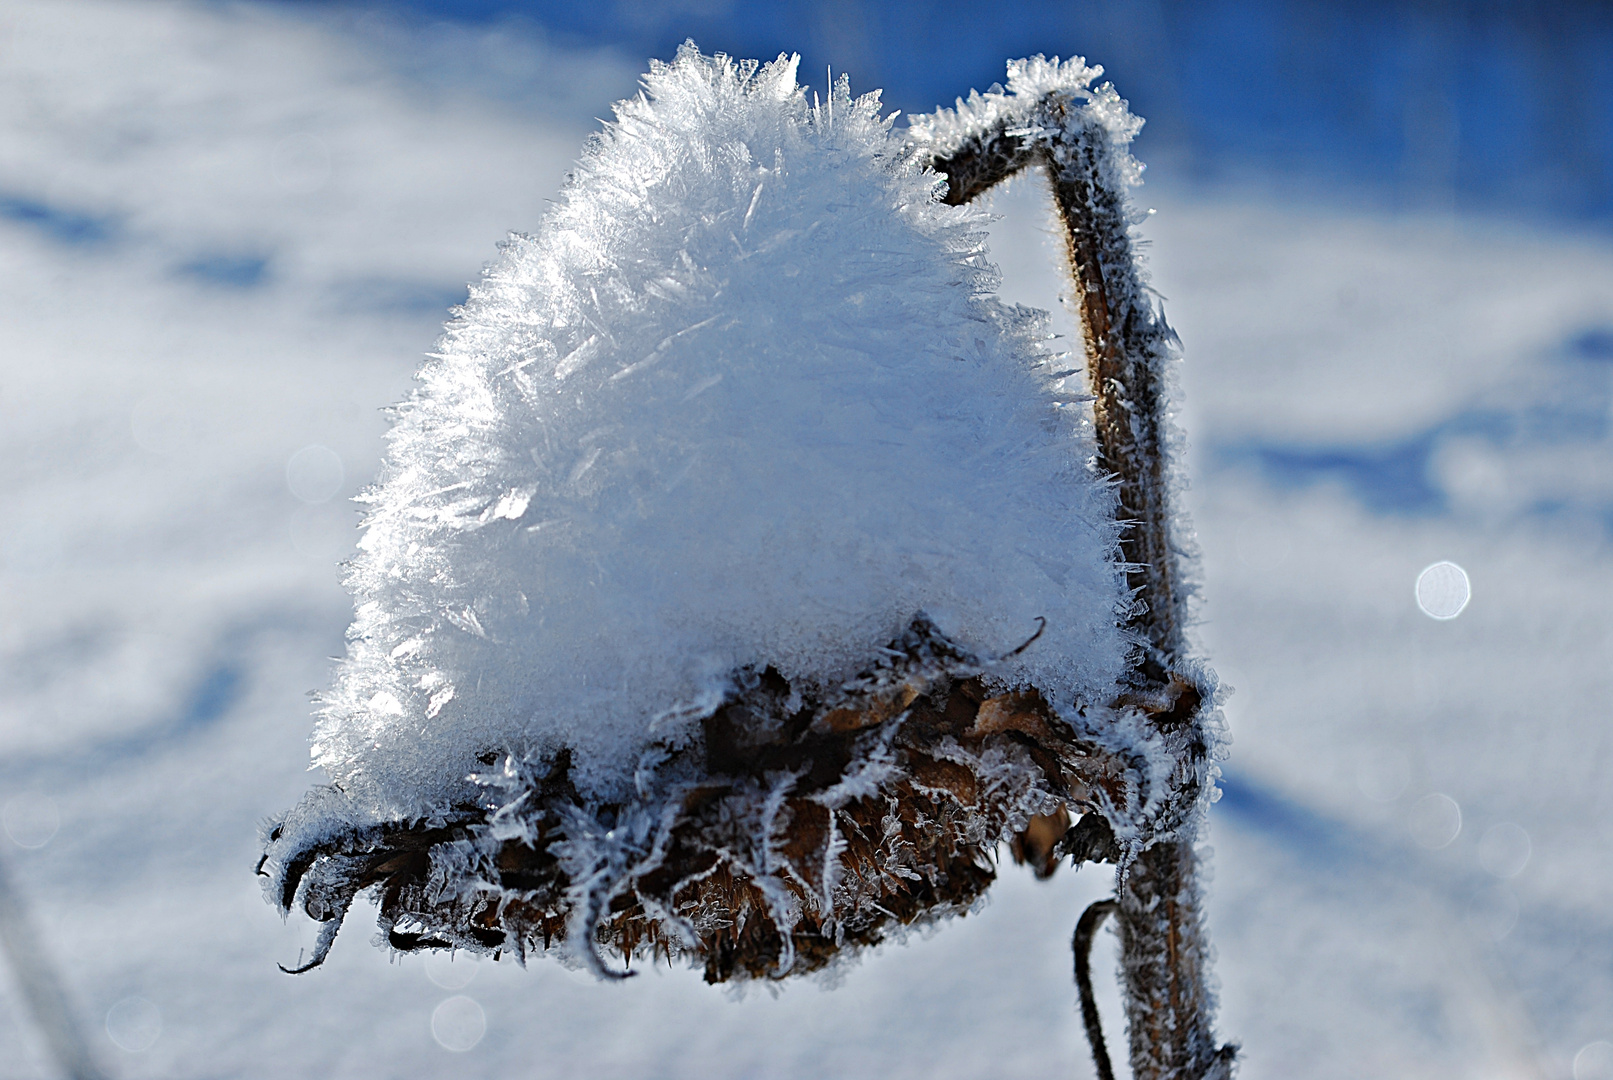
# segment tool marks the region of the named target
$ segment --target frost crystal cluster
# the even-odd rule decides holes
[[[350,584],[358,605],[347,657],[323,706],[313,754],[332,780],[266,829],[263,866],[271,900],[324,923],[311,967],[323,959],[356,895],[376,889],[384,940],[397,949],[465,948],[520,958],[552,950],[608,975],[608,956],[690,958],[715,982],[805,971],[976,904],[993,879],[1001,840],[1045,875],[1065,856],[1125,862],[1192,823],[1210,774],[1209,747],[1189,721],[1215,690],[1192,675],[1140,682],[1132,669],[1144,649],[1116,519],[1116,482],[1101,470],[1082,366],[1054,349],[1043,313],[1000,303],[978,213],[959,206],[933,169],[943,116],[899,139],[872,94],[854,100],[844,79],[821,104],[796,86],[794,60],[742,64],[684,47],[596,139],[538,234],[513,239],[458,313],[398,419]],[[1014,67],[1036,96],[984,121],[1023,142],[1028,106],[1057,110],[1103,160],[1130,161],[1110,99],[1088,90],[1089,68],[1036,61]],[[965,150],[948,158],[947,182],[963,179]]]
[[[765,66],[702,56],[687,45],[673,64],[653,66],[640,97],[620,104],[535,236],[514,236],[460,309],[397,418],[358,554],[347,574],[358,611],[334,688],[324,695],[312,756],[360,811],[379,820],[426,816],[474,795],[478,756],[493,752],[531,762],[569,751],[572,781],[586,798],[623,798],[646,745],[695,739],[737,671],[773,668],[795,687],[831,688],[862,671],[921,614],[971,655],[1004,657],[1046,625],[1035,645],[989,669],[993,687],[1038,686],[1057,710],[1112,697],[1128,648],[1114,624],[1126,598],[1116,566],[1111,494],[1092,470],[1078,374],[1052,347],[1043,313],[1000,303],[978,212],[939,203],[936,177],[904,152],[872,94],[852,100],[844,79],[824,104],[809,104],[787,58]]]

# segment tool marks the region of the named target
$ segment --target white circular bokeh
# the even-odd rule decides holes
[[[466,996],[457,995],[440,1002],[431,1016],[431,1032],[437,1042],[446,1049],[455,1052],[464,1052],[473,1048],[485,1034],[486,1026],[485,1014],[478,1002]]]
[[[1423,796],[1411,808],[1408,818],[1408,826],[1413,837],[1419,845],[1432,850],[1444,848],[1455,840],[1462,828],[1462,817],[1460,808],[1456,801],[1443,794],[1436,793]]]
[[[1598,1040],[1588,1044],[1581,1049],[1574,1059],[1572,1069],[1574,1080],[1613,1080],[1613,1043]]]
[[[1448,620],[1457,617],[1466,607],[1471,597],[1470,581],[1465,571],[1454,562],[1442,561],[1426,567],[1417,577],[1415,588],[1416,603],[1424,613],[1437,620]]]
[[[344,467],[341,457],[334,451],[322,445],[309,445],[291,455],[286,464],[286,483],[292,494],[305,503],[314,504],[326,502],[340,491],[345,479]]]
[[[36,849],[45,846],[56,834],[60,825],[59,811],[54,801],[47,796],[35,794],[22,794],[9,799],[0,811],[0,824],[11,841],[24,849]]]
[[[1491,827],[1485,832],[1479,843],[1478,853],[1480,862],[1484,869],[1499,879],[1509,879],[1517,876],[1527,865],[1532,853],[1532,845],[1529,835],[1522,827],[1510,822],[1504,822]]]
[[[433,951],[424,958],[424,969],[431,982],[443,989],[454,991],[463,989],[473,981],[479,971],[480,957],[470,953],[451,951]]]
[[[120,1000],[109,1009],[106,1018],[106,1031],[112,1042],[125,1051],[135,1053],[144,1051],[155,1043],[162,1031],[161,1014],[156,1005],[143,997],[134,996]]]

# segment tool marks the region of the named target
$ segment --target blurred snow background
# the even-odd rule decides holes
[[[356,912],[325,969],[294,979],[275,970],[312,941],[309,926],[279,923],[252,878],[257,821],[304,791],[309,690],[325,685],[350,612],[334,566],[353,541],[350,495],[374,473],[386,404],[401,397],[445,314],[508,229],[531,229],[598,115],[633,88],[646,54],[687,23],[707,49],[734,47],[712,28],[760,17],[726,4],[598,5],[628,29],[611,38],[578,13],[525,22],[458,5],[397,15],[304,5],[55,2],[0,3],[0,482],[0,855],[105,1072],[113,1077],[563,1075],[642,1077],[1088,1075],[1068,970],[1067,939],[1080,908],[1111,885],[1092,869],[1041,885],[1008,866],[987,910],[867,960],[830,993],[807,984],[734,1002],[682,970],[605,987],[559,968],[395,960],[368,945],[368,913]],[[1143,142],[1155,279],[1186,345],[1185,410],[1205,581],[1201,642],[1230,684],[1235,757],[1213,822],[1211,908],[1227,1034],[1246,1043],[1243,1077],[1613,1077],[1613,935],[1613,549],[1613,245],[1607,229],[1608,80],[1585,82],[1567,120],[1526,61],[1590,47],[1545,19],[1498,64],[1575,143],[1554,158],[1529,159],[1556,128],[1470,145],[1455,139],[1474,93],[1424,96],[1400,117],[1412,154],[1349,153],[1357,128],[1322,131],[1307,175],[1263,168],[1305,141],[1258,138],[1302,129],[1291,100],[1239,111],[1251,65],[1228,74],[1230,119],[1162,97]],[[1116,80],[1145,116],[1153,86],[1212,68],[1215,50],[1306,30],[1319,8],[1268,3],[1243,20],[1117,3],[1090,43],[1066,31],[1027,41],[982,35],[991,68],[913,72],[848,3],[810,26],[806,72],[827,58],[863,89],[889,77],[895,106],[922,109],[996,77],[1008,52],[1117,50]],[[1051,307],[1057,287],[1035,178],[994,196],[1009,294]],[[0,981],[0,1078],[55,1075],[14,980]],[[1413,599],[1418,571],[1445,558],[1467,569],[1474,598],[1458,619],[1430,620]],[[1502,151],[1526,155],[1496,178],[1464,179]],[[1522,106],[1510,98],[1489,122],[1504,129]],[[1388,91],[1363,76],[1364,112]]]

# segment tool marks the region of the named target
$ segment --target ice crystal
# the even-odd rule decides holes
[[[985,677],[999,691],[1035,685],[1057,712],[1113,697],[1129,648],[1115,621],[1126,600],[1116,561],[1111,492],[1087,464],[1095,451],[1078,386],[1039,312],[1000,303],[978,211],[940,204],[937,181],[891,132],[874,94],[853,98],[844,78],[821,103],[797,87],[793,57],[761,66],[683,48],[674,63],[653,65],[640,97],[620,103],[535,235],[514,235],[460,308],[396,418],[381,480],[367,492],[367,530],[346,578],[358,611],[334,685],[322,698],[312,758],[346,794],[344,821],[422,819],[484,791],[469,779],[489,752],[532,763],[568,754],[571,782],[589,800],[627,797],[645,748],[691,744],[739,671],[772,668],[794,687],[831,689],[865,668],[921,614],[974,655],[1004,657]],[[1029,65],[1018,79],[1070,78]]]

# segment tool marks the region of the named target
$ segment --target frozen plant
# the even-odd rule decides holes
[[[1191,529],[1171,504],[1180,481],[1173,468],[1179,436],[1170,420],[1171,367],[1179,343],[1148,287],[1130,228],[1136,216],[1127,192],[1141,180],[1141,168],[1127,150],[1141,123],[1109,84],[1090,86],[1102,71],[1077,58],[1063,64],[1038,57],[1009,64],[1008,88],[993,87],[913,125],[914,148],[949,178],[948,201],[964,203],[1021,170],[1042,170],[1063,228],[1075,310],[1081,320],[1101,469],[1114,477],[1122,533],[1120,555],[1135,602],[1122,624],[1139,642],[1117,704],[1141,703],[1147,735],[1165,743],[1166,755],[1146,742],[1156,784],[1196,807],[1178,826],[1118,852],[1117,896],[1092,905],[1078,923],[1074,944],[1083,1015],[1100,1080],[1113,1077],[1085,970],[1095,928],[1112,913],[1119,923],[1132,1075],[1139,1080],[1227,1077],[1237,1048],[1218,1044],[1212,1029],[1215,1004],[1208,973],[1211,955],[1202,924],[1196,839],[1199,812],[1216,798],[1214,761],[1223,754],[1224,731],[1214,695],[1215,679],[1189,652],[1184,631],[1191,588],[1183,573],[1194,557]],[[1105,807],[1102,816],[1119,836],[1129,827]]]
[[[535,236],[514,236],[457,313],[397,419],[348,583],[357,607],[346,659],[320,705],[313,760],[331,779],[265,831],[269,897],[324,924],[310,968],[322,961],[357,893],[377,889],[385,941],[395,949],[462,948],[521,958],[550,951],[609,976],[640,958],[689,958],[714,982],[812,971],[917,924],[968,911],[992,881],[1002,839],[1045,874],[1064,856],[1109,859],[1146,881],[1150,850],[1188,843],[1213,786],[1213,678],[1156,640],[1124,521],[1134,517],[1136,487],[1104,438],[1113,417],[1084,393],[1084,369],[1054,348],[1043,313],[1000,303],[980,218],[951,158],[1006,131],[1028,163],[1049,101],[1123,173],[1135,121],[1085,66],[1021,62],[1009,88],[897,135],[872,94],[853,99],[846,79],[809,103],[789,57],[761,67],[684,46],[598,136]],[[1169,332],[1150,306],[1129,312],[1153,326],[1157,365],[1169,356]],[[1096,186],[1120,192],[1134,176],[1102,174]],[[1149,476],[1162,490],[1162,441]]]

